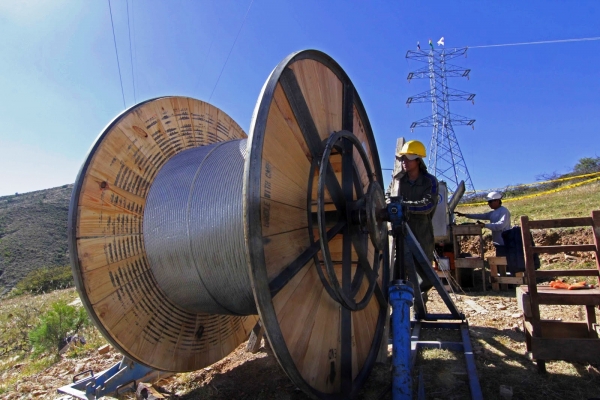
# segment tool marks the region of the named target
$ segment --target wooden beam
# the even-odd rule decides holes
[[[596,246],[593,244],[584,244],[580,245],[568,245],[546,246],[538,246],[532,247],[532,253],[541,253],[550,254],[563,253],[577,251],[596,251]]]
[[[578,218],[567,218],[559,219],[543,220],[529,221],[529,229],[543,229],[554,228],[573,227],[588,226],[592,225],[592,218],[588,217],[582,217]]]
[[[547,277],[568,276],[599,276],[599,271],[595,269],[583,269],[561,270],[540,270],[536,271],[536,277]]]

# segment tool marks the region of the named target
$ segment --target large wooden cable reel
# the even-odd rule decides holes
[[[199,369],[220,360],[244,342],[259,316],[275,355],[290,378],[304,391],[318,398],[349,398],[358,391],[370,371],[380,347],[387,308],[386,294],[389,270],[384,224],[376,216],[383,203],[382,176],[374,138],[365,112],[355,88],[340,66],[325,54],[317,51],[304,51],[290,55],[274,69],[259,96],[248,138],[232,119],[212,105],[191,98],[165,97],[138,104],[117,117],[97,139],[76,181],[69,218],[70,248],[76,285],[87,310],[106,338],[127,357],[158,370],[181,372]]]

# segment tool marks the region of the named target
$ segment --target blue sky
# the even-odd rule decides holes
[[[429,104],[405,106],[406,97],[429,89],[426,80],[405,81],[408,72],[421,66],[404,58],[407,50],[445,36],[446,47],[455,47],[595,37],[600,36],[600,1],[449,1],[223,0],[198,1],[112,0],[111,4],[126,106],[154,97],[169,95],[188,96],[211,102],[234,118],[247,132],[259,91],[273,68],[290,52],[311,48],[327,52],[345,69],[359,92],[374,131],[383,168],[392,168],[396,138],[402,136],[429,144],[432,132],[426,127],[410,132],[410,123],[431,113]],[[0,196],[37,190],[73,183],[90,146],[105,126],[124,109],[107,0],[4,0],[0,2],[0,94]],[[454,63],[471,70],[471,79],[449,79],[449,86],[476,94],[475,103],[451,103],[451,112],[477,119],[475,130],[455,126],[455,131],[476,189],[496,188],[512,184],[534,182],[543,174],[568,172],[580,158],[600,156],[599,136],[600,130],[600,41],[469,49],[467,58],[454,59]],[[130,50],[127,4],[129,8]]]

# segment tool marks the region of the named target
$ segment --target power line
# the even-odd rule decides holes
[[[528,42],[512,43],[491,45],[469,46],[468,45],[468,49],[479,48],[503,47],[510,46],[531,45],[540,44],[561,43],[570,42],[593,41],[600,40],[600,37],[591,37],[589,38],[580,38],[568,39],[554,40],[542,41]]]
[[[202,77],[201,74],[208,59],[213,46],[214,40],[216,35],[214,29],[212,35],[211,40],[208,51],[205,55],[204,58],[198,68],[198,74],[197,72],[198,78],[197,83],[193,86],[194,90],[198,89],[199,86],[202,81]]]
[[[111,4],[110,0],[107,0],[108,2],[111,20],[111,24],[113,36],[114,45],[115,49],[118,68],[120,81],[122,95],[124,108],[126,108],[125,98],[124,95],[123,84],[121,75],[120,66],[117,48],[116,38],[114,28],[113,18],[112,13]]]
[[[131,66],[132,82],[134,99],[134,103],[137,103],[136,96],[135,80],[134,73],[134,69],[132,51],[131,31],[130,26],[129,19],[129,0],[126,1],[127,5],[127,21],[129,38],[130,60]],[[132,11],[133,9],[133,4],[132,6]]]
[[[209,103],[211,99],[218,84],[232,51],[236,43],[243,26],[245,22],[254,0],[252,0],[247,10],[243,20],[238,31],[235,39],[228,54],[224,64],[221,70],[214,87],[208,100]]]

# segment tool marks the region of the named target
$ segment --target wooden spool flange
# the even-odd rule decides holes
[[[317,51],[304,51],[290,55],[276,67],[262,89],[252,122],[243,174],[242,214],[247,268],[258,313],[276,357],[293,382],[312,397],[341,399],[351,397],[358,391],[370,371],[380,347],[387,308],[386,294],[389,271],[387,247],[379,245],[386,226],[376,218],[382,203],[382,176],[375,142],[366,113],[354,86],[339,65],[325,54]],[[69,222],[70,250],[76,285],[87,311],[106,338],[125,355],[154,369],[179,372],[199,369],[220,360],[245,340],[259,318],[255,315],[226,315],[192,311],[167,296],[153,273],[145,247],[143,222],[147,196],[159,171],[174,155],[195,147],[244,138],[244,132],[230,117],[210,104],[189,98],[165,97],[138,104],[117,117],[97,139],[78,176],[71,201]]]
[[[253,287],[259,313],[271,345],[282,367],[297,386],[319,398],[349,398],[355,394],[370,371],[379,350],[387,308],[386,293],[389,274],[387,247],[377,250],[359,216],[373,205],[366,205],[366,194],[373,182],[383,183],[375,140],[365,111],[353,84],[339,65],[324,53],[310,50],[290,55],[277,66],[265,84],[256,107],[250,133],[250,151],[245,172],[245,226]],[[340,132],[340,140],[327,146],[328,139]],[[343,139],[343,135],[352,135],[357,141]]]
[[[206,102],[182,97],[165,97],[144,102],[125,111],[111,122],[98,137],[78,175],[72,195],[69,216],[69,247],[75,283],[83,303],[95,324],[111,344],[131,359],[158,370],[179,372],[197,370],[224,358],[246,339],[258,319],[255,315],[245,316],[225,315],[191,312],[172,301],[161,288],[151,270],[145,244],[142,225],[148,194],[159,170],[174,156],[184,150],[247,137],[244,131],[224,112]]]

